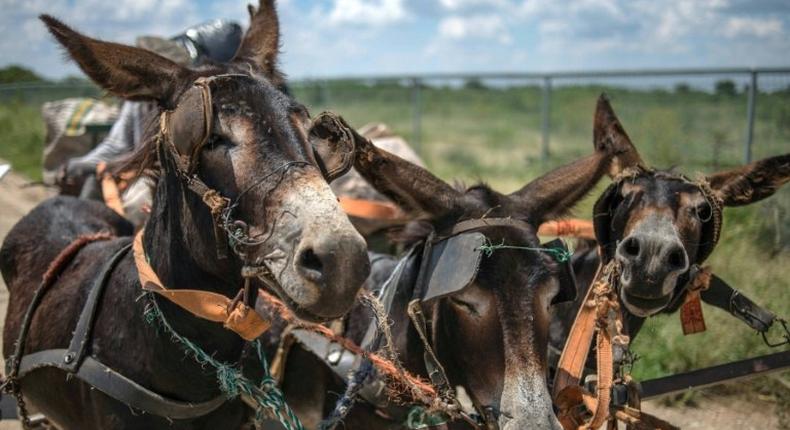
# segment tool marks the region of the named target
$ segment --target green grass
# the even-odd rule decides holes
[[[39,107],[19,102],[0,104],[0,158],[10,161],[14,170],[23,173],[29,177],[37,180],[41,178],[41,169],[43,145],[45,136],[45,127],[40,115]]]
[[[596,98],[604,89],[611,97],[613,106],[645,159],[656,167],[680,166],[685,173],[708,172],[741,164],[743,157],[743,140],[746,130],[746,95],[725,96],[693,91],[677,93],[658,90],[642,91],[594,86],[558,87],[551,93],[551,159],[540,162],[541,90],[537,87],[526,86],[507,89],[422,87],[422,143],[418,149],[431,170],[444,179],[471,183],[482,180],[503,192],[511,192],[548,170],[591,151],[592,119]],[[772,198],[749,207],[726,209],[722,240],[709,262],[716,273],[755,300],[783,317],[790,317],[790,239],[790,186]],[[717,309],[704,306],[708,331],[685,338],[681,333],[677,315],[651,318],[633,348],[642,357],[634,367],[637,378],[649,378],[770,352],[758,336],[739,321]],[[294,85],[295,97],[309,106],[313,115],[325,109],[339,112],[356,127],[372,121],[387,123],[397,133],[412,141],[411,91],[395,84],[366,85],[335,82],[324,88]],[[19,102],[0,104],[0,157],[12,161],[15,169],[35,178],[40,177],[40,160],[44,129],[36,106]],[[790,151],[790,91],[759,95],[756,115],[754,159]],[[606,184],[602,184],[576,208],[576,215],[590,218],[592,202]],[[787,401],[790,390],[771,384]]]

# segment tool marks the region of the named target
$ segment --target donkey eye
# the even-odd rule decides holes
[[[212,135],[207,143],[206,148],[209,149],[214,149],[221,146],[234,146],[234,143],[230,140],[220,135],[212,134]]]
[[[707,202],[700,205],[695,208],[695,213],[698,219],[705,222],[711,219],[712,213],[712,208]]]
[[[454,305],[461,308],[475,316],[479,315],[479,314],[475,306],[472,304],[459,299],[457,297],[451,296],[448,300]]]

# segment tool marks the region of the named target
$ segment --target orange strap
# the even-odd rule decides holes
[[[538,231],[538,235],[549,236],[557,236],[574,237],[594,240],[595,238],[593,223],[589,220],[575,219],[570,219],[566,220],[558,220],[548,221],[541,224]]]
[[[246,340],[254,340],[266,331],[271,326],[270,322],[264,320],[251,308],[238,300],[231,311],[234,301],[221,294],[199,290],[179,289],[175,290],[167,289],[162,283],[148,262],[144,251],[142,241],[143,229],[135,237],[133,247],[135,263],[138,269],[139,279],[143,289],[157,294],[167,299],[196,316],[207,320],[223,323],[224,327],[235,332]]]
[[[559,410],[558,418],[566,430],[587,429],[596,429],[603,425],[610,416],[610,398],[614,375],[612,345],[613,341],[612,336],[619,336],[618,342],[627,342],[627,338],[620,334],[622,323],[617,298],[610,281],[614,274],[614,262],[604,266],[599,266],[593,284],[586,294],[584,302],[577,315],[560,359],[553,389],[553,396]],[[592,339],[596,333],[597,365],[597,384],[596,395],[592,395],[579,386]],[[592,417],[586,420],[582,418],[581,405],[592,411]]]
[[[594,333],[595,327],[596,308],[594,298],[594,288],[590,286],[578,312],[561,355],[553,386],[553,397],[557,398],[564,387],[579,385]],[[598,281],[603,267],[599,266],[594,278],[593,285]]]
[[[120,191],[118,185],[112,175],[106,172],[106,162],[99,162],[96,169],[96,175],[100,182],[103,198],[106,205],[118,214],[125,217],[125,213],[120,195]]]
[[[342,208],[348,215],[355,216],[361,218],[381,220],[398,220],[405,219],[405,216],[398,206],[391,203],[345,197],[339,197],[339,201]]]

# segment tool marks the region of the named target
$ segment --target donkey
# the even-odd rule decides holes
[[[267,288],[302,318],[321,322],[347,313],[370,270],[365,243],[340,208],[327,182],[343,167],[333,163],[343,142],[332,141],[312,122],[305,108],[283,92],[284,79],[277,66],[279,27],[273,0],[261,0],[258,9],[250,6],[251,24],[231,62],[190,70],[146,50],[88,38],[46,14],[40,18],[86,74],[110,92],[126,99],[156,101],[163,114],[134,159],[140,168],[157,172],[154,204],[142,237],[142,247],[151,268],[166,287],[211,292],[233,298],[243,283],[242,268],[254,274],[243,275],[254,288]],[[98,203],[60,197],[42,203],[11,229],[0,250],[0,268],[11,296],[3,335],[4,358],[12,363],[23,355],[66,347],[96,279],[106,277],[107,288],[99,298],[86,346],[88,356],[146,389],[183,403],[196,404],[220,397],[216,374],[192,359],[182,348],[143,319],[144,308],[153,300],[171,326],[198,347],[226,363],[239,362],[245,341],[218,323],[198,318],[159,295],[142,300],[137,267],[131,253],[121,253],[132,242],[128,236],[87,244],[61,269],[38,305],[26,311],[49,264],[74,238],[102,230],[121,237],[133,232],[129,224]],[[250,409],[237,399],[223,401],[207,413],[182,420],[142,413],[54,367],[34,368],[17,382],[24,401],[62,429],[195,429],[238,428],[250,417]],[[32,315],[23,350],[11,358],[27,311]],[[212,213],[219,200],[221,213]],[[110,255],[119,260],[109,266]]]
[[[767,158],[741,167],[715,173],[695,181],[669,171],[649,169],[634,150],[635,157],[629,165],[629,171],[617,177],[596,202],[593,212],[595,233],[601,256],[593,246],[578,250],[573,258],[573,266],[580,290],[576,301],[558,306],[556,317],[552,319],[551,344],[561,350],[577,312],[599,264],[615,260],[620,264],[619,297],[625,311],[626,330],[630,336],[635,337],[646,318],[662,312],[669,313],[677,311],[684,302],[697,271],[716,246],[723,220],[723,208],[747,205],[770,196],[790,180],[790,154]],[[753,311],[752,317],[739,316],[754,328],[762,331],[767,330],[774,318],[742,296],[738,296],[738,307],[747,307]],[[739,315],[730,303],[736,296],[717,297],[720,293],[712,290],[702,291],[702,299]],[[612,139],[631,145],[631,141],[612,109],[605,113],[615,125]],[[713,274],[712,280],[720,286],[727,286]],[[733,291],[728,287],[724,287],[729,294]]]
[[[550,303],[570,293],[561,290],[560,265],[548,254],[543,252],[536,234],[537,228],[543,221],[561,216],[589,191],[604,174],[633,159],[631,143],[600,138],[594,154],[548,173],[509,195],[498,193],[483,183],[459,191],[427,171],[374,146],[368,140],[356,135],[357,153],[354,165],[358,172],[379,191],[420,219],[409,226],[403,234],[418,246],[400,262],[406,267],[392,299],[390,315],[395,348],[406,369],[427,379],[430,374],[424,356],[428,348],[407,315],[407,308],[414,297],[421,298],[428,323],[426,335],[439,363],[444,367],[450,387],[462,386],[485,424],[506,429],[561,429],[554,414],[546,380],[546,356]],[[283,388],[290,403],[306,423],[315,426],[321,416],[331,409],[335,401],[327,393],[342,391],[342,380],[305,344],[294,347],[286,366]],[[419,259],[424,264],[433,256],[424,246],[426,242],[434,242],[434,247],[445,246],[445,255],[451,245],[444,245],[440,238],[459,239],[464,235],[481,233],[491,243],[529,249],[501,249],[479,259],[479,268],[470,260],[448,262],[449,270],[426,282],[427,290],[420,291]],[[392,408],[363,402],[354,407],[341,425],[346,429],[403,428],[403,417],[391,412]],[[358,342],[362,341],[372,317],[366,308],[357,307],[346,318],[346,335]],[[457,272],[476,270],[471,281],[462,285],[444,285],[439,294],[430,290],[433,280],[443,283],[458,278]],[[377,292],[392,270],[393,264],[384,262],[385,273],[374,272],[366,287]],[[613,125],[604,116],[596,115],[596,134],[608,135]],[[453,251],[470,254],[477,248],[467,244]],[[464,421],[453,421],[452,427],[468,428]]]

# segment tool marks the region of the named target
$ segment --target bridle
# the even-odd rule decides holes
[[[207,185],[196,173],[202,149],[206,146],[212,137],[214,116],[211,84],[216,80],[250,77],[243,74],[223,74],[207,77],[201,77],[195,80],[194,86],[200,89],[201,98],[203,131],[202,136],[198,142],[192,145],[190,153],[182,153],[176,145],[171,134],[171,118],[175,110],[163,111],[160,117],[160,130],[157,137],[157,144],[160,158],[168,154],[174,162],[176,173],[189,190],[195,193],[208,208],[212,216],[217,255],[218,259],[227,259],[229,247],[244,263],[241,276],[260,277],[268,272],[261,262],[248,262],[245,253],[240,249],[240,245],[249,246],[260,245],[266,242],[270,236],[263,239],[249,237],[246,223],[233,217],[233,213],[244,196],[253,189],[259,186],[278,173],[284,175],[291,167],[298,166],[305,167],[310,166],[315,167],[313,163],[306,161],[288,161],[259,178],[239,193],[233,200]],[[164,160],[160,159],[160,164],[164,164]]]
[[[618,175],[600,197],[595,204],[593,213],[595,234],[602,249],[604,259],[608,261],[613,258],[616,244],[611,235],[613,227],[613,208],[623,202],[615,202],[620,198],[620,189],[625,182],[633,182],[642,177],[653,177],[678,181],[690,185],[698,190],[706,200],[711,210],[710,216],[700,219],[703,225],[696,264],[701,264],[709,257],[719,240],[722,226],[723,214],[723,203],[721,198],[713,191],[705,178],[701,176],[696,180],[692,180],[683,175],[660,171],[641,166],[635,167],[626,169]]]

